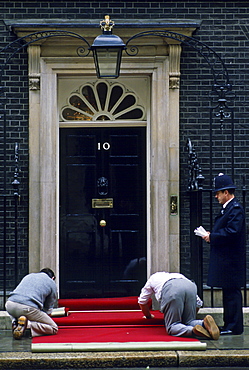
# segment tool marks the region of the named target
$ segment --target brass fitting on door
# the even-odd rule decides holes
[[[101,227],[105,227],[106,225],[106,221],[104,220],[100,220],[100,222],[99,223]]]

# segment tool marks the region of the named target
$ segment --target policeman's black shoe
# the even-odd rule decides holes
[[[220,334],[221,335],[234,335],[234,334],[231,330],[227,329],[221,329]]]
[[[232,330],[226,329],[224,329],[220,331],[220,335],[233,335],[233,334]]]
[[[240,332],[235,332],[231,330],[223,328],[220,328],[220,335],[239,335],[243,334],[243,330]]]

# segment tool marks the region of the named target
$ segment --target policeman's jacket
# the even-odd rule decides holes
[[[243,208],[236,198],[233,198],[215,219],[214,225],[210,235],[210,259],[207,285],[213,287],[220,287],[224,288],[237,287],[242,287],[245,283],[245,216]]]

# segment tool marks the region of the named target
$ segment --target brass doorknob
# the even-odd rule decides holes
[[[105,227],[106,225],[106,221],[104,220],[100,220],[100,223],[99,223],[101,227]]]

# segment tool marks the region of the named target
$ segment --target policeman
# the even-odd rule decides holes
[[[224,313],[223,317],[224,325],[221,329],[221,335],[229,334],[233,334],[237,335],[243,333],[243,322],[242,299],[241,288],[245,283],[245,214],[242,206],[235,197],[235,191],[236,187],[229,176],[220,173],[214,180],[214,187],[215,197],[222,206],[222,209],[215,219],[213,229],[208,235],[203,237],[206,242],[210,243],[210,257],[207,286],[222,288],[223,296],[223,303]]]

